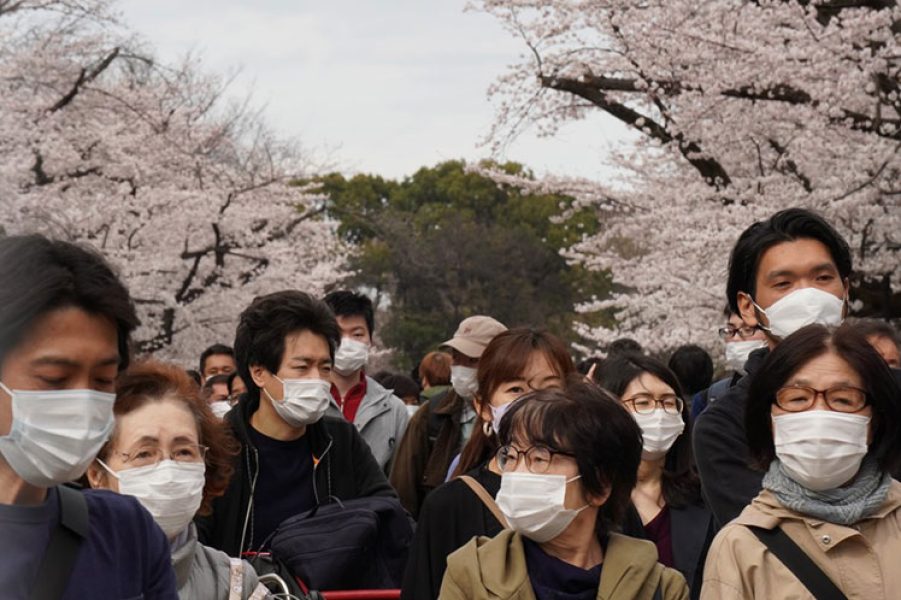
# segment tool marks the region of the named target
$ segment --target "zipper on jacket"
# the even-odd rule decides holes
[[[317,506],[319,506],[320,502],[317,484],[316,481],[316,472],[327,456],[333,444],[333,440],[329,435],[329,442],[322,454],[314,464],[314,475],[312,479],[313,483],[314,498]],[[327,483],[329,498],[331,495],[330,466],[330,462],[326,464],[327,474]]]

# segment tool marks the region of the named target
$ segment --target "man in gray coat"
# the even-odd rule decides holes
[[[342,416],[355,425],[382,469],[388,473],[396,446],[400,443],[410,415],[403,401],[366,374],[364,370],[367,361],[374,328],[374,318],[372,301],[364,295],[346,290],[340,290],[329,293],[323,300],[332,309],[341,330],[342,339],[335,356],[331,375],[333,400],[327,414]]]

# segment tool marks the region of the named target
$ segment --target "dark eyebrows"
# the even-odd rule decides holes
[[[293,363],[316,363],[320,364],[331,363],[331,358],[319,358],[308,356],[294,356],[289,360]]]
[[[836,273],[838,272],[837,268],[833,262],[826,262],[814,266],[810,270],[811,273],[825,272]],[[772,280],[783,277],[792,277],[796,276],[796,272],[789,269],[770,271],[766,276],[766,280]]]
[[[31,362],[32,366],[54,366],[68,368],[76,368],[81,366],[79,362],[74,360],[62,357],[47,356],[40,357]],[[92,366],[97,367],[118,366],[119,362],[119,356],[109,357],[100,361]]]

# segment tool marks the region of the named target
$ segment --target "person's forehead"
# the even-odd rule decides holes
[[[67,307],[47,312],[36,319],[16,347],[9,351],[3,362],[16,357],[33,365],[88,366],[118,365],[120,359],[118,344],[118,332],[116,324],[106,317],[92,314],[76,307]]]
[[[734,327],[738,328],[743,326],[743,321],[740,315],[734,313],[729,316],[728,320],[728,324]]]
[[[227,365],[234,365],[235,361],[233,356],[226,354],[216,353],[218,354],[213,354],[207,357],[206,362],[206,366],[211,366],[215,364],[216,366]]]
[[[136,409],[126,414],[117,417],[117,446],[126,447],[147,439],[156,439],[162,442],[167,439],[178,438],[198,439],[199,434],[196,421],[190,409],[181,400],[170,399],[148,402]]]
[[[814,269],[826,267],[837,270],[834,260],[828,248],[821,241],[805,238],[781,242],[770,247],[764,251],[758,263],[757,278],[764,279],[783,272],[806,273]]]
[[[301,330],[287,334],[285,341],[285,350],[284,359],[330,360],[330,349],[329,344],[325,337],[308,330]]]

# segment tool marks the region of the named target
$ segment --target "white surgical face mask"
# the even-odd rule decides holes
[[[499,406],[489,405],[490,410],[492,415],[492,425],[495,431],[497,431],[500,425],[500,422],[503,416],[509,409],[514,404],[515,400]]]
[[[755,308],[766,316],[769,326],[759,325],[764,330],[781,339],[786,337],[805,326],[815,324],[834,326],[840,325],[843,319],[844,301],[830,293],[817,288],[810,287],[794,291],[783,297],[764,310],[754,303]]]
[[[351,338],[344,337],[341,341],[339,347],[336,351],[333,366],[334,370],[340,375],[345,376],[352,374],[364,367],[369,357],[370,345]]]
[[[157,464],[127,469],[115,472],[104,463],[98,460],[105,469],[119,480],[119,493],[134,496],[151,515],[169,539],[173,539],[189,525],[201,505],[205,480],[205,463],[183,463],[166,459]]]
[[[496,498],[497,505],[506,517],[511,528],[535,542],[542,543],[552,540],[564,531],[587,505],[577,509],[565,509],[566,487],[568,483],[577,480],[580,476],[569,479],[562,475],[511,472],[502,474],[501,486]]]
[[[420,405],[406,405],[408,416],[412,418],[418,411],[420,407]]]
[[[773,427],[775,451],[786,473],[805,488],[815,491],[821,491],[841,487],[856,475],[867,452],[870,417],[827,410],[809,410],[804,412],[785,414],[773,417]]]
[[[766,340],[748,340],[742,341],[730,342],[725,344],[725,359],[727,367],[732,370],[740,373],[744,373],[744,367],[750,354],[757,349],[764,348],[768,345]]]
[[[30,484],[39,487],[50,487],[80,478],[114,429],[113,405],[115,398],[114,394],[85,389],[42,391],[11,390],[0,382],[0,386],[11,396],[12,424],[8,435],[0,437],[0,453],[17,475]]]
[[[642,458],[646,460],[655,460],[664,457],[676,440],[684,432],[685,425],[681,415],[668,413],[660,407],[647,414],[631,413],[642,431],[643,445]]]
[[[300,427],[313,424],[319,421],[326,411],[331,400],[331,383],[327,381],[318,379],[287,379],[283,380],[273,374],[275,378],[283,384],[284,394],[284,399],[280,401],[273,398],[264,387],[263,390],[272,402],[274,408],[281,418],[292,427]]]
[[[210,403],[209,406],[211,410],[215,416],[221,419],[231,410],[232,406],[228,401],[223,400],[221,401],[215,401]]]
[[[456,365],[451,366],[451,383],[454,390],[458,395],[464,398],[472,398],[478,390],[477,371],[475,368]]]

